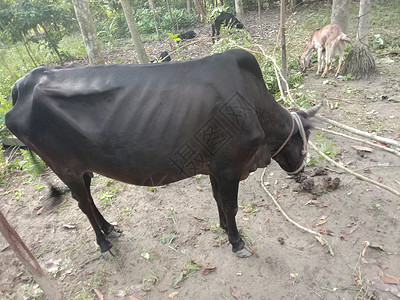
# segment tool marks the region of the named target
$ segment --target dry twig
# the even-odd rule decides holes
[[[322,240],[327,247],[330,254],[333,256],[334,254],[332,249],[325,237],[324,237],[319,233],[309,229],[297,223],[290,218],[282,208],[275,198],[269,191],[265,185],[264,181],[264,177],[266,172],[266,168],[265,167],[261,176],[261,185],[265,191],[273,201],[274,202],[278,209],[290,223],[303,230],[314,235],[315,235],[318,240]]]

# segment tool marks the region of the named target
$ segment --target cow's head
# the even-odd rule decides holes
[[[291,175],[297,174],[303,171],[304,169],[307,152],[307,146],[310,130],[312,127],[312,123],[310,119],[314,116],[322,105],[322,104],[317,105],[306,111],[300,111],[292,113],[293,123],[293,131],[291,135],[288,139],[283,147],[279,152],[275,154],[273,158],[277,161],[281,168]]]

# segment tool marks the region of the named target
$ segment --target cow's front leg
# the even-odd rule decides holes
[[[246,247],[244,242],[241,238],[238,231],[235,219],[238,209],[237,198],[238,194],[239,180],[228,180],[221,178],[217,179],[220,198],[220,203],[223,212],[225,216],[227,232],[229,241],[232,246],[232,251],[242,258],[251,256],[252,252]]]

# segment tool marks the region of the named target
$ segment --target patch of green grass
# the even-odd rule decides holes
[[[142,279],[142,286],[143,290],[148,291],[150,291],[152,287],[153,286],[159,281],[159,277],[156,272],[152,271],[151,270],[151,274],[148,275]]]
[[[332,141],[324,138],[324,134],[323,133],[321,134],[316,136],[317,138],[317,144],[320,150],[327,156],[331,158],[335,157],[337,155],[341,153],[336,151],[333,148],[336,144]],[[320,156],[320,160],[324,160],[324,158]]]
[[[242,208],[245,213],[255,213],[259,211],[259,208],[257,207],[257,203],[253,201],[249,202],[239,206],[241,208]]]
[[[107,206],[111,205],[117,194],[121,191],[121,187],[122,183],[119,182],[109,178],[103,177],[104,185],[102,189],[102,192],[97,195],[97,199],[99,199],[103,204]]]
[[[92,300],[96,299],[95,295],[91,290],[91,288],[83,287],[81,290],[76,293],[73,297],[74,300]]]

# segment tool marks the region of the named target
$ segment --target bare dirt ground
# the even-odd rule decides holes
[[[264,181],[289,216],[299,224],[321,233],[330,243],[334,256],[311,234],[304,232],[285,220],[260,185],[261,169],[240,184],[238,224],[248,245],[256,250],[252,258],[238,259],[232,252],[225,233],[218,228],[218,214],[208,177],[199,176],[154,189],[123,184],[98,176],[94,179],[92,191],[100,210],[109,221],[116,222],[125,233],[113,243],[117,256],[113,259],[103,259],[94,241],[94,234],[87,219],[70,196],[65,197],[60,204],[54,205],[47,195],[46,181],[58,182],[50,171],[33,181],[26,175],[16,172],[9,175],[7,185],[0,187],[0,209],[21,236],[66,299],[97,299],[101,293],[105,299],[367,299],[400,299],[400,197],[346,173],[324,162],[306,168],[307,181],[300,183],[288,178],[275,162],[268,167]],[[400,141],[400,61],[398,56],[376,57],[380,75],[370,80],[346,81],[335,79],[331,72],[327,81],[316,76],[313,69],[308,72],[302,89],[317,100],[326,99],[328,104],[320,111],[322,115],[354,127]],[[326,133],[320,138],[321,131],[314,130],[311,140],[320,145],[333,141],[333,150],[340,153],[334,158],[348,168],[400,191],[400,157],[370,146],[371,152],[353,149],[361,143]],[[40,291],[30,275],[0,235],[0,299],[27,299],[40,298]],[[184,50],[201,56],[208,43]],[[313,160],[320,156],[310,149]],[[274,35],[276,27],[266,27]],[[278,18],[272,12],[267,19]],[[203,28],[204,37],[210,31]],[[161,44],[154,53],[162,49]],[[321,123],[319,127],[330,127]]]

